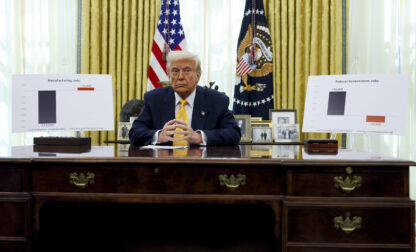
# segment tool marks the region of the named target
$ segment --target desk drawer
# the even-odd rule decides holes
[[[408,167],[388,167],[384,168],[376,167],[365,167],[345,166],[343,167],[301,167],[291,168],[288,172],[288,196],[307,196],[330,197],[342,197],[346,196],[351,197],[409,197],[409,186]]]
[[[145,165],[140,166],[124,164],[120,167],[113,164],[103,165],[81,165],[75,166],[66,164],[53,166],[48,164],[33,170],[31,175],[33,190],[37,192],[47,191],[66,192],[99,192],[126,193],[166,193],[179,194],[183,193],[190,194],[252,194],[261,195],[268,194],[281,196],[284,192],[284,185],[285,171],[281,169],[275,169],[271,166],[259,168],[244,166],[237,167],[218,164],[217,168],[207,165],[186,164],[180,165],[165,164]],[[80,180],[84,179],[84,183],[79,182],[77,187],[71,177],[77,176]]]
[[[26,211],[25,210],[27,206],[27,202],[23,201],[19,202],[14,200],[15,201],[8,201],[7,197],[6,199],[0,198],[0,240],[4,240],[4,237],[25,237],[25,227],[27,219]]]
[[[0,166],[0,192],[22,192],[24,187],[24,170],[23,168],[15,167],[8,167]]]
[[[393,202],[389,203],[383,202],[356,202],[352,203],[346,202],[342,203],[314,202],[310,201],[306,202],[301,201],[293,202],[285,201],[283,211],[285,216],[283,222],[289,248],[291,243],[296,244],[320,243],[333,244],[339,243],[346,244],[374,244],[373,249],[375,245],[391,244],[398,245],[402,248],[407,245],[410,246],[413,241],[412,237],[414,225],[414,202]]]

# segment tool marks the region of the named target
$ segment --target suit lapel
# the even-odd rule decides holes
[[[163,102],[162,107],[164,108],[161,112],[162,123],[163,122],[165,123],[175,118],[175,97],[174,92],[172,88],[169,88],[169,89],[166,96],[161,100]]]
[[[194,130],[200,129],[204,129],[205,123],[208,113],[207,109],[206,111],[207,106],[205,104],[205,95],[204,88],[197,86],[194,103],[194,106],[192,116],[192,121],[191,125]]]

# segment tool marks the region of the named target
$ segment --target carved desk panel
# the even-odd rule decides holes
[[[282,147],[265,145],[261,157],[257,146],[252,152],[253,146],[190,148],[186,157],[176,157],[172,150],[152,151],[133,146],[122,154],[128,157],[118,156],[127,148],[114,146],[93,146],[89,153],[76,153],[72,150],[65,154],[42,149],[42,153],[33,152],[33,146],[16,152],[20,154],[0,157],[0,251],[31,251],[42,246],[38,244],[42,223],[41,212],[56,203],[63,205],[49,212],[60,219],[60,212],[75,205],[92,204],[98,216],[104,203],[138,209],[142,206],[169,206],[177,205],[202,211],[205,225],[222,230],[206,230],[199,226],[205,235],[218,234],[218,241],[209,240],[196,243],[194,234],[178,244],[176,240],[152,244],[138,244],[142,251],[156,245],[160,249],[190,250],[195,251],[217,248],[226,251],[244,250],[269,251],[367,251],[371,252],[386,251],[414,251],[414,202],[409,197],[409,167],[416,164],[412,162],[370,154],[348,152],[348,156],[343,156],[343,149],[337,155],[317,156],[305,156],[300,146]],[[270,234],[258,236],[261,232],[260,227],[253,224],[252,240],[243,232],[233,236],[248,223],[254,223],[258,216],[270,212],[275,216],[265,221],[273,227]],[[214,207],[235,206],[239,219],[234,221],[232,210],[216,211]],[[163,222],[155,222],[154,231],[163,230]],[[182,226],[198,225],[198,220],[190,221]],[[110,223],[113,216],[111,212],[103,217]],[[257,210],[244,211],[251,208],[245,206],[262,206]],[[208,225],[220,220],[219,225]],[[230,230],[229,236],[221,232]],[[262,211],[265,205],[270,211]],[[236,225],[227,226],[233,220]],[[224,236],[232,240],[223,241]],[[66,217],[71,217],[71,209]]]

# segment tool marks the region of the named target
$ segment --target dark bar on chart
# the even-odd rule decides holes
[[[56,91],[54,90],[52,91],[49,90],[45,91],[38,91],[38,110],[39,108],[38,114],[39,124],[56,123]]]
[[[327,115],[344,115],[345,111],[346,93],[347,92],[343,91],[341,92],[329,92],[329,97],[328,106]]]

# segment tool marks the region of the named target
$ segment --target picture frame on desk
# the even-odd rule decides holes
[[[273,141],[273,130],[271,126],[271,122],[269,121],[259,121],[261,122],[252,123],[251,128],[252,126],[252,143],[272,143]]]
[[[287,143],[288,142],[299,142],[300,140],[299,124],[280,124],[282,125],[277,125],[277,132],[275,142]]]
[[[118,131],[117,140],[129,140],[129,135],[128,135],[130,130],[132,126],[132,123],[128,122],[120,122],[119,124]]]
[[[241,137],[240,142],[244,143],[248,143],[252,141],[251,128],[251,115],[247,114],[235,114],[234,117],[237,123],[237,124],[240,128],[241,133]]]
[[[278,137],[277,135],[278,131],[277,126],[278,128],[278,125],[286,124],[284,125],[291,124],[296,124],[297,122],[297,110],[295,109],[270,109],[269,112],[269,117],[272,123],[273,131],[274,133],[273,138],[275,142],[278,142]]]

